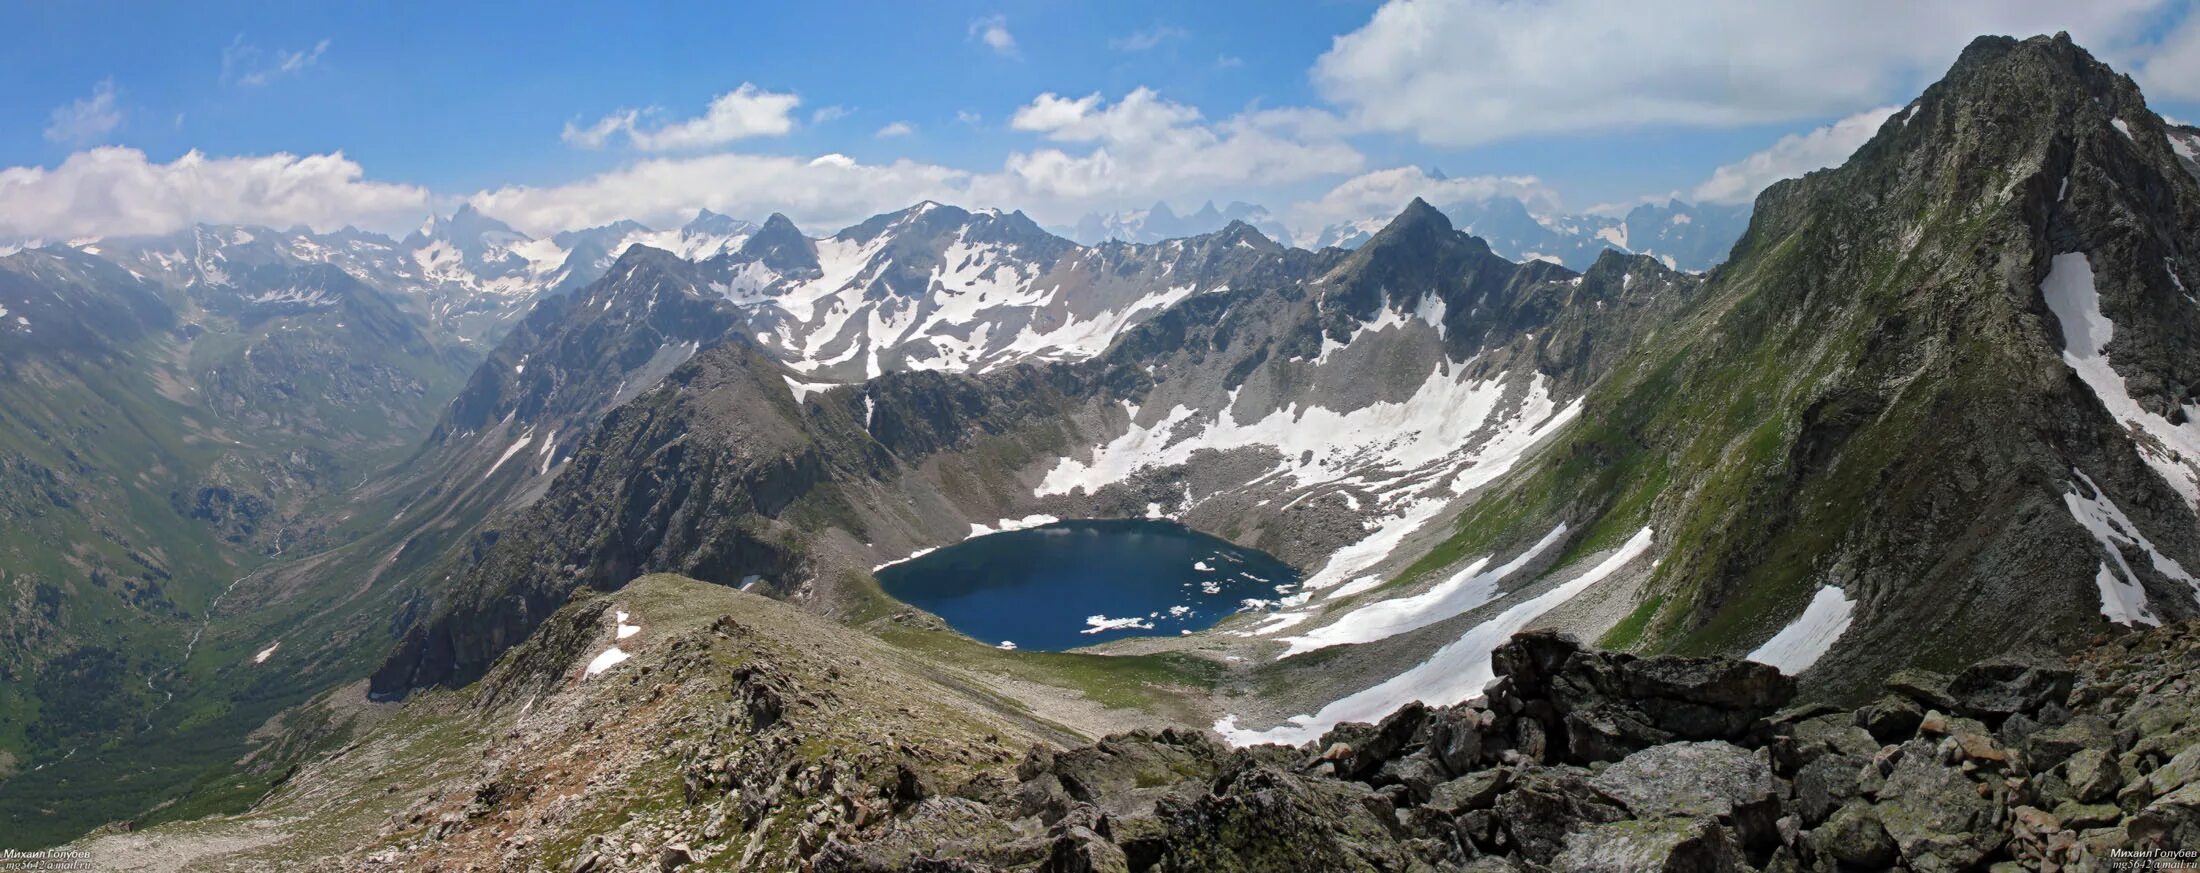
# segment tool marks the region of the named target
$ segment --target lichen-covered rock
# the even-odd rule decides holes
[[[1722,822],[1750,846],[1769,845],[1777,839],[1775,823],[1779,816],[1780,789],[1769,766],[1761,756],[1722,741],[1672,743],[1641,750],[1608,767],[1588,781],[1600,792],[1620,802],[1636,819],[1703,818]]]
[[[2050,703],[2059,703],[2067,697],[2074,683],[2075,673],[2071,669],[1995,661],[1971,665],[1960,672],[1945,687],[1954,710],[1995,725],[2014,714],[2037,712]]]
[[[1931,743],[1921,739],[1908,742],[1880,792],[1877,810],[1881,824],[1896,843],[1905,862],[1920,871],[1954,871],[1971,869],[2005,841],[1993,800],[1957,768],[1945,766]]]
[[[1843,863],[1878,869],[1892,865],[1898,858],[1899,848],[1882,824],[1874,805],[1861,800],[1853,800],[1844,804],[1811,833],[1810,843],[1817,852]]]
[[[1584,873],[1739,873],[1747,868],[1741,848],[1722,826],[1705,819],[1671,818],[1650,820],[1632,820],[1596,825],[1568,835],[1564,847],[1551,864],[1554,869]]]
[[[2071,755],[2064,764],[2064,778],[2070,789],[2073,799],[2080,803],[2092,803],[2113,797],[2123,784],[2123,774],[2120,766],[2106,749],[2082,749]]]

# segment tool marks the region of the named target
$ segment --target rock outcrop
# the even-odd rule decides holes
[[[2117,638],[2067,665],[1985,663],[1945,678],[1911,670],[1890,680],[1886,699],[1853,711],[1824,706],[1789,707],[1793,681],[1758,663],[1718,658],[1642,658],[1592,650],[1553,632],[1525,632],[1495,652],[1500,677],[1482,697],[1451,707],[1407,706],[1375,724],[1345,724],[1307,746],[1229,749],[1199,734],[1137,731],[1066,752],[1034,748],[985,810],[1006,821],[996,833],[1023,833],[1025,845],[915,846],[904,827],[839,835],[810,860],[819,871],[1463,870],[1594,871],[2090,870],[2133,857],[2169,858],[2200,841],[2200,709],[2184,671],[2200,656],[2200,624]]]

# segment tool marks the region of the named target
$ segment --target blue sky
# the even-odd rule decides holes
[[[1744,200],[1771,180],[1837,161],[1946,66],[1971,35],[2063,30],[2142,82],[2158,112],[2193,118],[2200,89],[2200,18],[2179,0],[1899,3],[1882,0],[1796,3],[1442,0],[1297,3],[660,4],[587,8],[530,4],[227,4],[212,8],[123,4],[24,6],[9,12],[10,52],[0,53],[0,109],[17,121],[1,130],[0,237],[148,232],[189,219],[402,227],[466,199],[535,233],[630,216],[661,225],[700,206],[750,218],[785,210],[816,231],[925,197],[1028,211],[1050,224],[1163,199],[1186,209],[1207,198],[1258,201],[1300,226],[1391,210],[1415,193],[1519,195],[1540,209],[1573,211],[1655,197]],[[1454,179],[1442,184],[1405,168],[1440,167]]]

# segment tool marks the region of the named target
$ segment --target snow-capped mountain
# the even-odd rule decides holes
[[[1225,289],[1231,276],[1257,276],[1261,265],[1279,260],[1286,249],[1244,223],[1233,223],[1217,233],[1154,244],[1111,243],[1087,247],[1047,233],[1019,212],[977,211],[927,202],[817,239],[803,238],[784,217],[775,216],[752,243],[772,242],[768,248],[755,245],[702,263],[723,296],[750,309],[749,324],[757,340],[795,368],[821,380],[860,379],[902,369],[980,370],[1022,359],[1078,359],[1098,354],[1122,330],[1188,296]]]
[[[398,299],[445,332],[479,348],[492,345],[543,296],[564,293],[598,280],[625,249],[636,244],[661,248],[693,261],[734,253],[757,230],[754,224],[703,210],[679,229],[659,231],[632,221],[563,232],[544,239],[533,238],[467,205],[448,216],[434,216],[402,240],[350,228],[322,234],[301,227],[283,231],[245,225],[199,225],[168,235],[76,242],[81,250],[115,260],[138,275],[165,285],[207,295],[224,290],[273,303],[294,292],[267,278],[270,270],[325,264]]]
[[[1211,200],[1194,213],[1179,216],[1166,202],[1158,202],[1148,209],[1107,213],[1089,212],[1072,227],[1053,229],[1056,234],[1086,245],[1095,245],[1109,241],[1152,243],[1216,232],[1234,222],[1245,222],[1273,240],[1289,244],[1293,237],[1281,221],[1260,205],[1234,201],[1219,210]]]
[[[1621,216],[1578,214],[1538,216],[1522,202],[1509,196],[1439,205],[1461,230],[1486,240],[1498,254],[1514,260],[1544,260],[1584,271],[1606,250],[1654,256],[1670,268],[1699,272],[1721,263],[1747,223],[1749,207],[1686,203],[1675,199],[1663,204],[1641,204]],[[1309,247],[1357,248],[1387,223],[1388,217],[1370,217],[1331,224],[1311,236]]]

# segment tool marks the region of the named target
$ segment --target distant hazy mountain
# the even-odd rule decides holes
[[[1621,217],[1590,215],[1537,216],[1516,198],[1500,197],[1441,205],[1441,209],[1462,231],[1485,239],[1496,253],[1514,260],[1547,260],[1578,270],[1588,269],[1605,249],[1653,256],[1670,268],[1700,272],[1723,261],[1749,220],[1748,205],[1689,204],[1675,199],[1663,204],[1640,204]],[[1388,215],[1343,222],[1326,227],[1306,241],[1307,247],[1357,248],[1388,223]]]
[[[1217,232],[1235,221],[1242,221],[1274,240],[1290,245],[1293,236],[1280,221],[1262,206],[1234,201],[1220,209],[1209,200],[1195,213],[1179,216],[1164,202],[1157,202],[1150,209],[1108,213],[1087,213],[1074,227],[1054,228],[1052,232],[1085,245],[1093,245],[1108,241],[1151,243]]]

